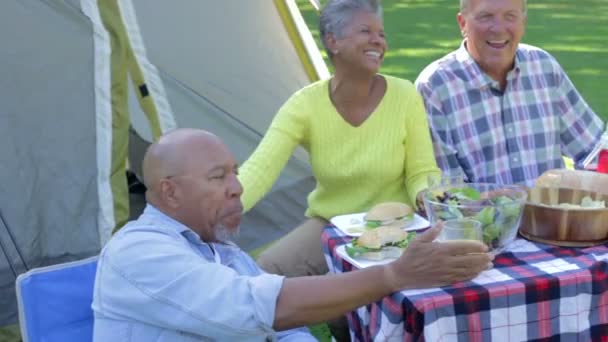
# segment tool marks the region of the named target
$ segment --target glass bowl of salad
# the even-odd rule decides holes
[[[466,218],[472,219],[481,222],[483,241],[492,251],[499,252],[510,242],[514,240],[517,234],[521,221],[523,210],[528,194],[524,188],[514,185],[501,185],[486,183],[463,183],[457,184],[441,185],[429,188],[425,193],[423,197],[426,212],[431,224],[441,221]]]

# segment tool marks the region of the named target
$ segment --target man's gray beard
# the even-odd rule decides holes
[[[222,224],[218,224],[215,228],[215,239],[219,242],[223,243],[234,242],[239,235],[240,230],[240,226],[235,229],[231,229]]]

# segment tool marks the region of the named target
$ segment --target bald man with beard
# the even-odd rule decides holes
[[[238,164],[228,149],[215,135],[202,130],[180,129],[167,134],[148,149],[143,164],[147,206],[141,216],[128,224],[113,237],[100,254],[94,292],[93,309],[95,314],[94,341],[169,341],[173,342],[214,340],[245,341],[279,340],[284,341],[317,341],[303,326],[331,319],[404,288],[419,288],[437,286],[470,279],[486,268],[492,258],[483,244],[474,241],[445,244],[433,242],[441,228],[437,226],[418,236],[399,259],[389,264],[343,274],[292,278],[264,273],[248,255],[230,241],[238,233],[242,209],[241,198],[242,188],[237,178]]]

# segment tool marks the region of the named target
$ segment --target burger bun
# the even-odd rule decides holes
[[[366,214],[364,220],[368,222],[378,222],[378,225],[387,225],[396,223],[398,221],[403,224],[412,219],[414,211],[410,205],[398,202],[383,202],[372,207]]]

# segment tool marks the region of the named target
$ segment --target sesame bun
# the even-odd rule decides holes
[[[383,202],[372,207],[366,214],[364,219],[367,221],[379,221],[383,223],[383,225],[392,223],[396,220],[404,218],[412,215],[414,211],[409,205],[403,203],[397,202]]]

